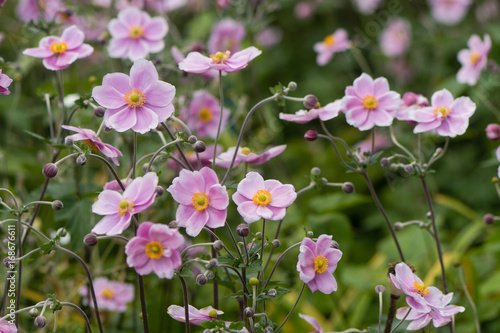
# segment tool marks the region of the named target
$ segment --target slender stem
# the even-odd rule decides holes
[[[48,94],[44,94],[44,98],[45,98],[48,115],[50,133],[51,139],[51,143],[54,144],[54,134],[53,121],[51,108],[50,99],[50,95]]]
[[[311,182],[309,185],[303,188],[297,192],[297,196],[309,190],[313,189],[316,185],[314,182]]]
[[[302,102],[300,103],[304,102],[304,98],[300,98],[288,96],[283,96],[283,99],[296,102]]]
[[[428,169],[431,165],[442,157],[443,157],[446,152],[449,145],[449,137],[447,137],[445,141],[445,144],[441,152],[437,153],[434,154],[431,158],[427,164],[428,165],[427,168]]]
[[[360,67],[365,73],[370,74],[371,72],[368,64],[365,58],[360,50],[356,46],[352,45],[350,49],[356,61]]]
[[[68,306],[73,308],[77,310],[83,318],[85,321],[87,329],[89,333],[92,333],[90,322],[84,311],[79,307],[76,305],[72,303],[66,302],[61,302],[59,303],[63,306]]]
[[[148,317],[146,305],[145,294],[143,277],[141,275],[137,274],[139,287],[140,299],[141,306],[142,312],[142,318],[144,330],[144,333],[148,333],[149,331]]]
[[[294,305],[283,322],[276,330],[277,331],[279,331],[287,321],[290,317],[294,310],[298,304],[305,288],[306,284],[307,283],[303,283],[301,290]]]
[[[265,225],[266,221],[263,217],[262,229],[261,244],[261,254],[260,252],[261,260],[261,267],[263,268],[262,264],[263,264],[264,257],[264,253],[265,235]],[[264,269],[258,273],[261,275],[262,287],[264,283]]]
[[[274,251],[274,247],[275,246],[271,247],[270,253],[268,257],[267,261],[263,269],[263,273],[265,272],[270,262],[272,255]],[[274,239],[278,239],[279,234],[280,230],[283,220],[284,219],[280,220],[278,224],[277,231],[276,231]]]
[[[405,316],[401,320],[394,328],[394,329],[391,330],[390,333],[394,333],[396,330],[404,321],[408,316],[410,313],[412,308],[410,307],[407,312]]]
[[[5,188],[0,188],[0,192],[1,191],[8,193],[12,198],[16,206],[16,209],[19,210],[19,205],[16,198],[13,193],[9,190]]]
[[[177,148],[183,160],[188,168],[192,171],[194,170],[184,153],[182,149],[179,144],[176,144],[176,148]],[[171,140],[175,140],[175,138],[171,131],[170,130],[164,122],[161,123],[162,126],[166,131],[169,136],[170,136]]]
[[[17,261],[22,262],[22,260],[29,258],[31,255],[39,251],[41,251],[41,248],[37,248],[33,250],[20,257],[17,257],[13,260]]]
[[[216,163],[217,149],[220,133],[223,117],[223,112],[224,100],[223,96],[222,77],[222,72],[223,71],[219,70],[219,81],[220,109],[221,107],[219,121],[216,136],[214,146],[213,158],[212,165],[212,169],[215,169]]]
[[[245,279],[243,277],[237,269],[229,265],[223,264],[219,264],[218,267],[220,267],[230,269],[234,271],[238,276],[242,283],[245,293],[249,293],[249,291],[248,291]]]
[[[225,224],[226,228],[227,229],[233,243],[237,251],[239,258],[244,263],[242,255],[239,248],[235,238],[229,225],[226,220]]]
[[[300,242],[293,245],[283,252],[278,258],[273,267],[270,274],[267,279],[263,287],[263,289],[265,289],[269,283],[278,265],[283,259],[285,255],[293,249],[301,245],[301,242]]]
[[[476,333],[480,333],[481,332],[477,309],[473,300],[468,290],[465,280],[464,271],[463,266],[460,266],[459,270],[460,280],[465,294],[470,304],[473,311],[475,325],[476,327]]]
[[[18,212],[16,215],[17,215],[17,244],[18,248],[17,251],[17,255],[18,257],[22,257],[22,244],[21,225],[22,221],[21,220],[21,213]],[[16,311],[19,310],[20,302],[21,287],[22,277],[22,261],[19,261],[18,266],[18,279],[17,284],[18,288],[16,294]],[[20,315],[16,314],[16,327],[19,327],[19,316]]]
[[[335,143],[332,138],[332,137],[326,135],[320,134],[318,134],[318,137],[323,138],[329,141],[331,141],[330,142],[334,148],[334,149],[339,160],[344,167],[349,170],[354,172],[358,171],[356,169],[346,164],[344,160],[343,160],[337,147]]]
[[[412,153],[397,140],[395,136],[393,127],[392,126],[389,126],[390,131],[390,135],[391,139],[395,145],[405,152],[411,159],[415,161],[417,160]]]
[[[187,289],[185,281],[183,277],[178,274],[177,275],[181,282],[183,293],[183,297],[185,313],[185,321],[186,333],[190,333],[190,329],[189,310],[189,305]]]
[[[382,321],[382,317],[383,311],[382,313],[383,305],[383,293],[381,292],[379,292],[379,316],[378,329],[378,333],[381,333]]]
[[[396,307],[399,300],[400,296],[391,293],[390,298],[389,310],[388,312],[384,333],[390,333],[392,326],[393,321],[396,313]]]
[[[164,145],[155,152],[152,157],[149,163],[147,168],[146,173],[150,171],[152,165],[155,159],[162,150],[165,149],[170,146],[178,143],[183,142],[183,139],[178,139]]]
[[[188,136],[191,136],[192,134],[191,130],[189,128],[182,120],[172,115],[168,118],[172,121],[179,123],[183,128],[186,132]]]
[[[90,153],[89,156],[100,160],[104,162],[113,175],[115,179],[116,179],[118,184],[123,191],[125,190],[125,188],[119,177],[111,164],[104,158],[98,155]]]
[[[136,170],[137,152],[137,132],[134,132],[133,141],[133,148],[132,167],[132,177],[130,178],[134,179],[136,175]]]

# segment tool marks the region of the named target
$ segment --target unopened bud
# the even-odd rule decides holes
[[[31,310],[30,308],[29,315],[30,317],[35,318],[37,317],[39,312],[37,308],[32,308]]]
[[[53,163],[49,163],[43,166],[42,173],[48,178],[52,178],[56,176],[58,171],[58,168],[56,164]]]
[[[193,144],[197,142],[198,140],[196,136],[192,135],[190,137],[189,135],[188,142],[192,144]]]
[[[64,207],[63,203],[59,200],[56,200],[52,202],[52,208],[55,210],[59,210],[63,208]]]
[[[218,262],[217,259],[213,258],[208,262],[208,264],[206,266],[207,270],[208,269],[216,268],[218,266]]]
[[[349,194],[354,192],[354,186],[353,184],[349,182],[345,182],[342,186],[342,191],[347,194]]]
[[[500,179],[497,177],[493,177],[491,181],[493,184],[496,184],[500,182]]]
[[[312,175],[316,175],[317,176],[321,174],[321,170],[319,168],[315,167],[311,169],[311,173]]]
[[[486,224],[493,224],[495,220],[494,216],[491,214],[488,214],[484,215],[483,219]]]
[[[272,327],[269,326],[264,329],[264,333],[273,333],[274,331]]]
[[[11,262],[9,258],[10,257],[5,257],[3,260],[3,265],[7,268],[11,270],[12,270],[11,264],[14,264],[14,262]]]
[[[304,98],[303,105],[308,109],[312,109],[316,107],[318,103],[318,99],[313,95],[306,95]]]
[[[61,228],[57,230],[57,235],[60,237],[65,237],[67,234],[67,230],[65,228]]]
[[[412,173],[414,170],[413,166],[410,164],[408,164],[404,166],[404,171],[407,173]]]
[[[93,112],[96,117],[101,118],[104,116],[105,112],[106,111],[104,107],[99,106],[95,108]]]
[[[191,47],[191,52],[202,52],[203,50],[203,44],[202,44],[198,42],[194,43],[193,43]]]
[[[213,248],[218,251],[219,251],[223,248],[223,244],[222,241],[218,240],[217,240],[213,242]],[[213,260],[215,260],[214,258]]]
[[[259,280],[257,278],[253,277],[249,279],[249,284],[253,286],[256,285],[260,284],[259,283]]]
[[[278,248],[280,245],[280,241],[278,239],[274,239],[272,242],[272,244],[274,248]]]
[[[375,288],[375,291],[378,295],[379,293],[384,294],[386,289],[385,288],[385,287],[381,285],[377,285]]]
[[[382,158],[380,162],[381,166],[384,167],[388,167],[390,163],[390,160],[387,158]]]
[[[169,228],[178,228],[179,226],[177,222],[176,221],[172,221],[168,224]]]
[[[426,213],[426,218],[430,220],[432,218],[432,214],[430,211]]]
[[[312,238],[314,235],[313,231],[307,231],[306,233],[306,237]]]
[[[85,165],[87,162],[87,157],[84,155],[79,155],[76,160],[76,163],[81,166]]]
[[[262,233],[261,232],[257,232],[255,235],[255,239],[257,240],[261,240],[262,238]]]
[[[304,134],[304,138],[308,141],[315,141],[317,139],[318,135],[318,133],[314,130],[309,130]]]
[[[37,316],[34,321],[34,325],[39,328],[43,328],[46,324],[46,318],[43,316]]]
[[[255,315],[255,311],[250,307],[246,307],[244,311],[245,316],[251,318]]]
[[[204,142],[199,140],[193,144],[193,148],[197,153],[201,153],[205,151],[206,150],[206,146]]]
[[[239,224],[236,230],[236,233],[241,237],[247,237],[249,235],[250,229],[249,231],[249,226],[247,224],[241,223],[243,224]]]
[[[84,241],[85,245],[90,246],[94,246],[98,243],[98,239],[96,234],[94,233],[89,233],[84,237]]]
[[[404,224],[400,222],[395,222],[393,226],[395,231],[399,231],[399,230],[403,229],[404,225]]]
[[[200,286],[204,286],[207,282],[208,281],[207,277],[203,274],[198,274],[196,277],[196,283]]]
[[[164,193],[164,191],[163,187],[159,186],[157,186],[155,190],[155,192],[157,197],[161,197]]]
[[[499,140],[500,138],[500,125],[498,124],[493,123],[488,125],[487,124],[486,130],[485,128],[487,138],[491,140]]]
[[[291,91],[292,91],[296,90],[297,86],[296,82],[292,81],[290,82],[289,82],[288,86],[288,90]]]
[[[215,278],[215,274],[211,271],[206,271],[205,274],[206,278],[210,280],[213,280]]]
[[[272,288],[268,290],[268,296],[272,298],[273,298],[277,296],[277,293],[276,289]]]
[[[70,147],[72,147],[74,142],[70,137],[66,137],[65,140],[65,146]]]

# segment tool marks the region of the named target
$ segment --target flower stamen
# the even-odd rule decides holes
[[[415,293],[416,292],[423,297],[427,296],[431,293],[430,292],[427,287],[424,283],[419,281],[412,282],[415,289]]]
[[[119,205],[117,208],[120,217],[122,217],[128,212],[134,212],[134,205],[135,205],[133,201],[127,198],[120,201]]]
[[[212,63],[224,63],[229,59],[230,55],[230,51],[222,52],[220,52],[220,51],[216,53],[209,56],[212,61]]]
[[[251,148],[245,147],[243,147],[241,151],[241,154],[246,155],[248,155],[253,152],[249,149]]]
[[[55,53],[59,53],[59,54],[64,52],[67,50],[67,46],[65,42],[53,42],[50,46],[51,51]]]
[[[198,192],[193,195],[192,200],[193,203],[192,204],[197,211],[202,211],[206,209],[208,207],[209,203],[209,199],[207,195],[203,192]]]
[[[333,34],[331,35],[329,35],[324,38],[323,43],[327,46],[329,47],[335,44],[335,38]]]
[[[440,107],[436,107],[434,111],[434,115],[439,117],[442,118],[446,118],[451,113],[451,109],[449,107],[443,106],[438,106]]]
[[[375,97],[371,95],[368,95],[363,98],[362,102],[365,107],[365,108],[372,109],[376,108],[377,107],[379,103],[376,97]]]
[[[208,122],[212,119],[213,113],[210,108],[206,107],[204,107],[200,110],[199,115],[199,117],[202,122]]]
[[[473,65],[476,65],[479,61],[481,57],[479,53],[477,52],[473,52],[470,56],[470,60]]]
[[[124,99],[129,106],[129,107],[134,108],[140,107],[145,103],[146,99],[146,97],[142,91],[140,91],[136,88],[135,88],[131,90],[127,92],[127,93],[124,97]]]
[[[92,141],[88,139],[87,140],[83,140],[83,143],[87,146],[91,148],[94,152],[98,152],[99,151],[97,145]]]
[[[137,39],[142,37],[144,34],[144,29],[142,26],[138,25],[131,25],[128,30],[129,34],[129,38],[133,39]]]
[[[324,273],[328,267],[328,259],[325,257],[321,255],[318,255],[314,260],[314,271],[320,274]]]
[[[113,299],[115,295],[114,291],[109,288],[106,288],[101,291],[102,298],[103,297],[109,300],[109,299]]]
[[[253,202],[258,205],[264,206],[264,207],[272,200],[270,192],[266,190],[261,189],[256,192],[253,197]]]
[[[156,241],[152,241],[154,242],[149,242],[146,246],[146,254],[149,258],[154,259],[160,259],[163,255],[164,248],[161,243],[160,243]]]

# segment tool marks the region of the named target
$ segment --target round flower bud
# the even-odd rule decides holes
[[[60,237],[65,237],[67,234],[67,230],[64,228],[59,228],[57,231],[57,235]]]
[[[139,319],[142,320],[143,320],[143,314],[141,311],[139,314]]]
[[[260,284],[259,283],[259,280],[257,278],[253,277],[249,279],[249,284],[253,286],[256,285]]]
[[[312,238],[314,235],[315,234],[311,231],[307,231],[306,234],[307,237]]]
[[[56,164],[53,163],[49,163],[43,166],[42,173],[48,178],[52,178],[56,176],[58,171],[58,168]]]
[[[168,224],[169,228],[177,228],[179,227],[177,222],[176,221],[172,221]]]
[[[404,171],[407,173],[412,173],[414,170],[413,166],[410,164],[408,164],[404,166]]]
[[[349,194],[354,192],[354,186],[353,184],[349,182],[345,182],[342,186],[342,191],[347,194]]]
[[[274,248],[278,248],[280,245],[280,241],[278,239],[274,239],[272,242],[272,244]]]
[[[99,106],[95,108],[93,112],[96,117],[101,118],[104,116],[106,110],[104,110],[106,109],[100,106]]]
[[[247,237],[249,235],[250,229],[249,231],[249,226],[247,224],[241,223],[243,224],[239,224],[236,230],[236,233],[241,237]]]
[[[318,135],[318,133],[314,130],[309,130],[305,133],[304,138],[308,141],[315,141],[317,139]]]
[[[330,246],[332,248],[339,249],[339,245],[337,241],[332,240]]]
[[[201,153],[205,151],[206,150],[206,146],[204,142],[199,140],[193,144],[193,148],[197,153]]]
[[[255,322],[254,327],[256,330],[260,329],[261,326],[260,323],[256,323]]]
[[[97,245],[98,241],[97,235],[94,233],[89,233],[84,237],[84,241],[85,245],[89,246],[93,246]]]
[[[30,308],[29,315],[30,317],[35,318],[37,317],[39,312],[37,308],[32,308],[31,310]]]
[[[321,174],[321,170],[319,168],[315,167],[311,169],[311,174],[317,176]]]
[[[197,142],[198,140],[196,136],[192,135],[190,137],[189,135],[188,142],[192,144],[193,144]]]
[[[205,333],[211,333],[211,330],[210,329],[206,329],[202,332]]]
[[[399,230],[403,229],[404,226],[403,223],[399,222],[395,222],[393,226],[395,231],[399,231]]]
[[[268,292],[268,296],[272,298],[276,297],[277,296],[277,292],[276,289],[272,288],[273,289],[269,289]]]
[[[106,131],[110,131],[113,129],[107,126],[104,126],[104,130]]]
[[[155,190],[155,192],[157,197],[161,197],[164,193],[164,191],[163,187],[159,186],[157,186]]]
[[[291,91],[292,91],[296,90],[297,86],[296,82],[292,81],[290,82],[289,82],[288,86],[288,90]]]
[[[72,147],[74,142],[70,137],[66,137],[68,138],[65,138],[65,146],[70,147]]]
[[[491,214],[488,214],[484,215],[483,219],[486,224],[493,224],[495,220],[494,216]]]
[[[11,263],[14,264],[14,262],[11,262],[9,258],[10,257],[5,257],[3,260],[3,264],[6,268],[10,269],[11,267],[10,268]]]
[[[207,270],[208,269],[216,268],[218,266],[218,262],[217,259],[213,258],[208,262],[208,264],[206,266]]]
[[[222,249],[223,248],[223,244],[222,241],[218,240],[215,240],[213,244],[213,248],[218,251]],[[213,260],[215,260],[214,258]]]
[[[487,138],[491,140],[499,140],[500,138],[500,125],[498,124],[493,123],[488,125],[487,124],[486,130],[485,128]]]
[[[432,217],[432,216],[431,212],[427,212],[426,214],[426,218],[430,220]]]
[[[214,279],[215,278],[215,274],[211,271],[206,271],[205,274],[206,278],[210,280]]]
[[[34,321],[34,325],[39,328],[43,328],[46,324],[46,318],[43,316],[37,316]]]
[[[251,307],[246,307],[244,311],[245,316],[251,318],[254,316],[255,312]]]
[[[59,200],[56,200],[52,202],[52,208],[55,210],[59,210],[63,208],[64,207],[63,203]]]
[[[379,293],[384,294],[385,292],[385,287],[381,285],[377,285],[375,288],[375,291],[378,295]]]
[[[204,286],[207,282],[208,281],[207,277],[203,274],[198,274],[196,277],[196,283],[200,286]]]
[[[304,98],[303,105],[308,109],[312,109],[316,107],[318,103],[318,99],[313,95],[306,95]]]
[[[264,329],[264,333],[273,333],[274,331],[272,327],[269,326]]]
[[[257,240],[261,240],[262,238],[262,233],[261,232],[257,232],[255,235],[255,239]]]
[[[390,163],[389,159],[387,158],[382,158],[380,162],[381,166],[384,167],[388,167]]]
[[[79,155],[76,160],[76,163],[81,166],[85,165],[87,163],[87,159],[86,156],[82,155]]]

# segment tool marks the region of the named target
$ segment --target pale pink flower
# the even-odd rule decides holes
[[[401,55],[407,50],[410,45],[411,39],[411,27],[408,21],[400,18],[392,19],[386,28],[381,34],[380,39],[380,45],[383,53],[387,56],[392,57]]]
[[[299,313],[299,317],[305,320],[315,328],[315,330],[309,333],[324,333],[324,331],[320,326],[318,322],[314,317],[306,315]]]
[[[29,48],[23,51],[23,54],[39,58],[43,58],[43,65],[50,70],[61,70],[66,68],[78,59],[84,58],[93,53],[93,47],[84,43],[84,33],[74,25],[65,29],[60,37],[52,36],[45,37],[41,39],[37,48]]]
[[[187,72],[199,74],[204,73],[212,69],[230,73],[236,72],[246,67],[250,61],[262,53],[263,52],[252,46],[232,54],[228,51],[219,51],[207,57],[197,52],[190,52],[184,60],[179,65],[180,69]]]
[[[100,310],[106,310],[114,312],[125,312],[127,308],[127,303],[129,303],[135,298],[134,289],[134,285],[117,281],[112,281],[100,276],[93,281],[97,304]],[[90,303],[88,299],[89,292],[87,286],[79,288],[79,294],[84,297],[83,304],[89,304],[94,307],[92,296]]]
[[[118,14],[118,18],[112,19],[108,25],[108,29],[112,37],[109,44],[108,49],[109,56],[113,58],[128,58],[132,61],[147,57],[149,53],[156,53],[162,51],[165,45],[164,38],[168,31],[168,26],[166,20],[162,17],[157,17],[151,18],[150,15],[135,7],[127,7]]]
[[[185,58],[181,51],[175,46],[174,45],[171,49],[171,51],[172,55],[177,64],[179,64],[185,60]],[[217,69],[211,69],[207,71],[200,74],[204,79],[208,80],[212,80],[217,77],[218,77],[219,73]]]
[[[383,0],[353,0],[353,1],[361,14],[368,15],[373,14],[377,8],[378,8],[382,1]]]
[[[412,92],[408,92],[403,95],[402,102],[401,106],[396,114],[396,119],[406,121],[414,125],[418,124],[410,119],[410,111],[420,109],[424,107],[428,107],[429,103],[427,98],[420,94],[416,94]]]
[[[104,216],[91,231],[97,234],[116,235],[121,234],[130,224],[132,216],[146,210],[153,203],[156,196],[156,188],[158,184],[158,176],[153,172],[149,172],[143,177],[137,177],[129,184],[123,192],[109,190],[105,190],[100,193],[97,200],[92,207],[92,212],[96,214]]]
[[[9,95],[10,93],[9,89],[8,88],[11,84],[13,81],[12,79],[5,74],[3,74],[1,68],[0,70],[0,95]]]
[[[461,21],[466,14],[468,9],[472,2],[471,0],[429,0],[432,15],[436,21],[442,23],[446,25],[453,25]]]
[[[253,152],[247,147],[239,147],[233,167],[237,167],[240,163],[246,163],[254,165],[260,165],[266,162],[272,158],[282,153],[285,149],[287,145],[279,145],[281,146],[270,147],[263,153],[259,155]],[[235,151],[235,147],[231,147],[225,152],[217,156],[216,161],[216,166],[225,168],[229,168],[231,164]]]
[[[14,324],[10,322],[5,319],[4,319],[0,321],[0,332],[3,333],[16,333],[18,332],[17,328]]]
[[[282,30],[276,27],[267,27],[254,37],[257,43],[265,48],[270,48],[278,44],[282,39],[283,34]]]
[[[199,326],[202,322],[209,321],[216,319],[218,315],[224,314],[224,312],[216,309],[211,306],[205,307],[198,310],[198,309],[191,305],[188,305],[189,323],[195,325]],[[174,319],[181,322],[186,322],[185,313],[185,308],[177,305],[170,305],[167,310],[167,313]]]
[[[216,228],[224,226],[227,214],[227,207],[229,203],[228,195],[225,186],[220,185],[217,175],[214,170],[204,166],[200,171],[189,171],[185,169],[181,170],[179,176],[174,179],[171,186],[166,190],[172,194],[173,199],[180,204],[176,212],[176,220],[179,226],[186,228],[186,233],[195,238],[205,226],[212,228]]]
[[[221,50],[228,51],[232,54],[240,50],[241,46],[241,42],[245,36],[246,32],[243,23],[235,21],[231,19],[224,19],[219,22],[213,26],[211,34],[208,41],[208,53],[214,54]]]
[[[291,205],[295,200],[297,196],[293,185],[288,184],[284,185],[280,182],[276,180],[264,180],[262,176],[256,172],[249,172],[243,180],[237,185],[237,191],[233,194],[232,199],[238,205],[237,210],[245,222],[252,223],[262,218],[269,220],[282,220],[285,216],[287,207]]]
[[[16,14],[20,20],[26,22],[33,21],[37,21],[40,17],[41,13],[45,21],[53,21],[57,18],[59,13],[64,12],[66,8],[61,0],[46,0],[42,1],[36,0],[19,0],[16,9]]]
[[[469,119],[475,111],[476,106],[469,97],[460,97],[455,100],[448,90],[444,89],[434,93],[431,99],[431,106],[410,111],[409,115],[411,120],[418,122],[418,125],[414,128],[414,133],[419,133],[429,131],[435,129],[440,136],[444,136],[453,137],[464,134],[469,124]]]
[[[335,53],[344,51],[350,49],[350,42],[348,39],[347,32],[343,29],[338,29],[332,34],[326,36],[322,42],[315,43],[313,47],[314,51],[318,53],[316,60],[318,65],[323,66],[327,64],[331,60]]]
[[[117,180],[113,180],[113,181],[108,182],[104,185],[103,189],[105,190],[122,191],[123,191],[119,184],[118,184]],[[121,179],[121,182],[125,189],[133,180],[132,178],[128,178],[124,179]]]
[[[468,42],[469,49],[461,50],[458,54],[458,59],[462,66],[462,67],[457,74],[457,81],[461,83],[466,83],[472,86],[476,84],[479,79],[482,70],[486,68],[487,62],[487,57],[491,49],[491,40],[490,36],[486,34],[484,37],[484,43],[477,34],[471,36]]]
[[[143,134],[157,127],[159,123],[164,121],[174,113],[174,107],[172,103],[175,93],[175,87],[168,83],[159,80],[157,71],[152,62],[142,59],[138,59],[131,68],[130,72],[130,76],[122,73],[114,73],[105,75],[101,86],[94,87],[92,97],[102,106],[107,108],[104,117],[105,124],[109,127],[121,132],[131,129],[136,132]]]
[[[485,130],[488,139],[495,141],[500,139],[500,125],[495,123],[490,123],[492,124],[488,124]]]
[[[314,13],[315,8],[315,4],[310,1],[301,1],[296,4],[294,10],[296,17],[300,19],[306,19],[311,17]]]
[[[349,124],[356,127],[360,130],[368,130],[376,126],[389,126],[391,125],[401,103],[401,99],[398,93],[389,90],[389,85],[387,79],[381,77],[374,80],[368,75],[364,73],[355,80],[353,85],[346,88],[346,95],[342,100],[341,110],[346,114],[346,119]]]
[[[323,107],[316,107],[309,110],[300,110],[293,114],[280,113],[279,118],[283,120],[297,123],[302,124],[306,123],[310,121],[318,118],[323,121],[329,120],[337,117],[341,110],[341,101],[340,99],[328,104]]]
[[[465,312],[465,308],[461,306],[452,305],[448,305],[441,308],[433,308],[428,312],[421,312],[415,309],[407,307],[399,308],[396,313],[396,318],[400,320],[404,319],[407,320],[413,320],[406,329],[410,331],[414,331],[423,329],[432,321],[433,327],[439,327],[443,326],[447,324],[452,321],[452,316],[461,312]],[[411,310],[407,317],[405,317],[410,309]]]
[[[125,248],[125,252],[127,256],[126,262],[129,266],[134,268],[139,275],[147,275],[153,272],[159,277],[170,279],[174,276],[175,270],[181,266],[182,260],[180,252],[183,248],[184,242],[184,238],[177,229],[172,229],[165,225],[148,222],[142,222],[137,230],[136,236],[129,240]]]
[[[305,237],[300,246],[300,253],[298,257],[297,268],[300,273],[300,279],[307,284],[311,291],[314,292],[318,290],[323,293],[329,294],[337,290],[337,282],[333,275],[342,256],[342,253],[339,249],[332,247],[332,236],[323,234],[318,237],[316,242],[309,238]]]

